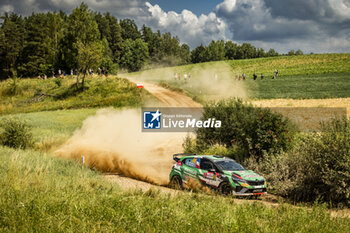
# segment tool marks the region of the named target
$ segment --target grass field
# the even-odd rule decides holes
[[[232,81],[231,85],[236,85],[243,86],[247,93],[247,97],[253,99],[267,99],[282,98],[305,99],[339,98],[350,97],[350,54],[323,54],[319,55],[285,56],[280,57],[238,60],[203,63],[176,67],[159,69],[135,73],[130,75],[136,77],[146,78],[148,80],[160,83],[166,83],[174,89],[182,89],[192,97],[199,99],[207,99],[206,87],[201,88],[192,83],[201,83],[210,79],[215,86],[214,75],[215,72],[219,77],[229,77]],[[185,82],[183,79],[175,81],[173,77],[175,72],[183,74],[186,73],[191,73],[191,81]],[[247,81],[234,81],[236,75],[242,75],[243,72],[247,75]],[[274,80],[271,79],[276,68],[279,71],[278,78]],[[257,81],[252,79],[254,71],[258,76]],[[264,73],[264,79],[260,80],[261,73]]]
[[[317,205],[311,209],[302,207],[297,208],[287,204],[283,204],[276,206],[268,206],[258,202],[240,204],[230,197],[213,196],[193,193],[186,193],[173,197],[151,191],[144,193],[140,191],[126,192],[108,182],[98,173],[80,165],[74,161],[56,158],[49,154],[33,151],[16,151],[11,149],[0,147],[0,187],[0,232],[141,232],[231,232],[235,231],[246,232],[258,231],[263,232],[350,232],[350,218],[332,218],[325,208]]]
[[[12,79],[0,82],[0,115],[10,113],[33,112],[49,110],[64,109],[91,108],[109,106],[119,107],[130,106],[140,106],[147,98],[152,98],[147,91],[137,89],[135,84],[123,79],[110,76],[109,78],[95,76],[86,78],[86,85],[87,89],[82,92],[76,91],[75,83],[77,79],[70,77],[63,79],[50,79],[46,80],[38,79],[18,79],[15,86]],[[43,93],[47,94],[52,96],[44,96]]]
[[[248,86],[249,96],[254,99],[273,99],[280,98],[303,99],[312,99],[335,98],[344,98],[350,96],[350,73],[336,73],[332,74],[305,75],[293,76],[281,76],[274,80],[269,77],[263,80],[247,80],[246,86]]]

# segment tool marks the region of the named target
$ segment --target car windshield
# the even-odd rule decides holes
[[[232,160],[222,160],[214,162],[223,170],[228,171],[241,171],[246,169],[243,166]]]

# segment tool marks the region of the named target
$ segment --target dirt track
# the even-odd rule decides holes
[[[173,91],[170,90],[162,87],[155,84],[142,82],[144,86],[144,88],[168,107],[201,107],[201,104],[200,104],[196,102],[186,95],[182,93]]]
[[[129,79],[135,83],[140,83],[144,85],[144,88],[154,96],[167,107],[201,107],[202,105],[196,102],[186,95],[184,93],[172,91],[152,83],[144,82],[139,82],[130,78]],[[147,191],[152,188],[153,189],[158,190],[163,193],[169,193],[174,194],[180,192],[175,190],[160,186],[155,185],[117,174],[105,174],[106,178],[111,181],[118,184],[121,188],[129,190],[138,190]]]

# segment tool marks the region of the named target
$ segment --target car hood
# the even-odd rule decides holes
[[[232,173],[233,174],[237,175],[241,177],[245,180],[253,181],[258,180],[263,180],[264,178],[262,176],[251,170],[245,170],[241,171],[225,171],[225,173],[229,173],[226,175],[231,175],[232,177]]]

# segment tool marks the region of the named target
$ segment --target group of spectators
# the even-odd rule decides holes
[[[246,78],[247,78],[245,73],[241,74],[243,75],[237,75],[236,73],[235,78],[235,80],[246,80]],[[276,68],[273,74],[272,79],[276,79],[278,75],[278,71]],[[253,78],[253,80],[256,80],[258,76],[254,71]],[[264,78],[264,76],[262,72],[260,76],[261,80],[265,79]]]
[[[52,71],[52,78],[64,78],[70,75],[70,76],[79,75],[79,72],[76,68],[75,70],[71,69],[69,73],[67,72],[65,72],[60,69],[59,68],[56,74],[55,71]],[[108,71],[102,67],[101,69],[100,67],[95,71],[97,71],[97,75],[101,76],[102,75],[108,76]],[[93,69],[89,69],[85,71],[87,75],[92,75],[95,73]],[[48,78],[46,74],[42,75],[38,75],[37,79],[42,79],[46,80]]]
[[[184,81],[190,80],[191,78],[191,73],[184,73],[183,75],[180,73],[176,73],[178,72],[174,73],[174,80],[181,80],[183,78]],[[235,74],[234,80],[246,80],[247,78],[246,72],[241,75]],[[276,79],[278,75],[278,71],[276,68],[275,71],[273,73],[272,79]],[[255,71],[253,75],[253,80],[255,80],[259,77],[258,76]],[[218,76],[216,73],[214,76],[214,80],[216,81],[218,80]],[[261,73],[260,78],[262,80],[264,79],[264,75],[265,74]]]
[[[191,79],[191,73],[184,73],[183,76],[183,80],[186,81]],[[174,75],[174,80],[181,80],[182,76],[182,75],[181,73],[177,73],[177,71]]]

